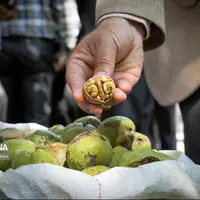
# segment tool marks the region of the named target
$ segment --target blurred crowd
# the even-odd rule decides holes
[[[70,54],[79,42],[81,38],[90,32],[95,28],[95,0],[44,0],[38,1],[30,0],[28,1],[18,0],[17,5],[13,4],[16,10],[11,17],[0,22],[0,79],[1,83],[0,88],[0,121],[4,121],[10,123],[19,123],[34,122],[48,127],[57,124],[67,125],[78,118],[88,115],[77,106],[72,97],[71,92],[65,80],[65,68],[67,60]],[[164,107],[158,104],[152,95],[145,80],[145,76],[143,73],[140,79],[129,95],[127,100],[117,105],[106,111],[100,116],[101,120],[112,116],[119,115],[128,117],[133,120],[137,128],[137,131],[146,134],[151,140],[154,147],[157,145],[157,136],[159,136],[160,144],[160,149],[165,149],[176,150],[175,105]],[[145,62],[144,65],[151,64]]]

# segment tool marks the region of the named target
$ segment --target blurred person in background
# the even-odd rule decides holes
[[[52,83],[55,73],[55,71],[59,71],[60,67],[59,63],[65,51],[66,29],[64,6],[64,0],[45,0],[37,1],[31,0],[27,1],[23,0],[18,0],[16,4],[16,10],[12,18],[1,21],[1,32],[0,71],[0,79],[8,97],[7,123],[30,122],[34,122],[45,126],[49,126],[49,118],[51,110],[50,103]]]
[[[66,17],[67,25],[67,39],[68,43],[67,47],[69,50],[69,54],[84,36],[94,30],[95,26],[95,10],[96,0],[69,0],[66,5],[66,13],[67,19]],[[54,88],[52,98],[52,108],[51,121],[51,125],[56,124],[68,124],[72,122],[78,118],[88,115],[88,114],[80,109],[77,105],[72,96],[71,91],[67,84],[65,84],[65,75],[63,71],[58,74],[53,87]],[[60,106],[64,94],[65,100],[65,109],[63,105]],[[76,33],[77,21],[80,25],[77,35]],[[78,16],[79,20],[76,20]],[[76,40],[74,37],[76,34]],[[77,6],[74,6],[74,2],[75,4]],[[74,45],[74,41],[76,41]]]
[[[16,1],[14,0],[1,0],[0,3],[0,24],[2,20],[7,20],[11,18],[14,14],[16,10]],[[7,107],[7,96],[0,80],[0,121],[4,122],[6,121]],[[0,50],[1,48],[1,26],[0,28]]]
[[[150,137],[152,140],[153,147],[157,149],[166,150],[176,150],[176,128],[175,109],[175,105],[167,106],[161,106],[154,98],[154,106],[151,120],[149,126],[149,131]]]
[[[65,61],[70,53],[72,52],[74,47],[79,43],[83,36],[91,32],[95,27],[95,10],[96,0],[68,0],[65,5],[66,20],[67,26],[67,34],[66,38],[67,42],[67,54],[63,57],[63,61]],[[52,125],[57,124],[61,124],[63,125],[68,124],[80,117],[89,115],[83,111],[78,107],[73,99],[68,86],[66,85],[65,78],[65,62],[60,62],[60,66],[61,70],[56,75],[53,83],[51,103],[52,113],[51,111],[50,124]],[[66,99],[65,106],[61,104],[64,97]],[[78,34],[76,33],[77,23],[80,25],[78,32]],[[76,20],[78,16],[79,20]],[[74,43],[75,40],[75,45]]]
[[[66,50],[67,50],[65,55],[63,55],[63,59],[58,63],[60,67],[61,70],[57,72],[53,82],[52,92],[51,105],[51,110],[52,110],[50,118],[50,125],[52,126],[55,124],[60,124],[65,125],[71,123],[75,118],[75,114],[76,104],[65,81],[65,69],[66,61],[68,57],[75,47],[77,42],[77,36],[79,35],[80,29],[80,20],[77,8],[76,0],[67,0],[65,3],[65,7],[66,35]]]

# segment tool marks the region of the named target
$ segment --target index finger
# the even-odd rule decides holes
[[[84,84],[92,75],[92,71],[90,67],[82,60],[77,58],[74,58],[72,57],[67,64],[66,71],[66,76],[67,82],[72,91],[72,93],[76,102],[82,102],[85,100],[83,94],[83,88]]]

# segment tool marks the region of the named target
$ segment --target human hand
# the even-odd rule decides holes
[[[126,99],[127,95],[132,89],[132,87],[136,84],[140,77],[143,65],[144,57],[143,47],[144,29],[143,25],[136,22],[132,22],[122,18],[109,18],[102,21],[96,30],[83,38],[70,57],[67,64],[66,74],[67,82],[72,91],[73,96],[80,108],[86,112],[96,114],[98,115],[102,113],[102,106],[91,104],[84,98],[83,91],[84,83],[90,78],[94,76],[101,75],[110,76],[114,81],[116,85],[116,89],[114,93],[114,104],[118,104]]]

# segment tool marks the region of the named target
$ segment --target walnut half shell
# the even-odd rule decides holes
[[[110,77],[106,76],[97,76],[90,78],[84,85],[84,95],[85,97],[90,103],[95,104],[99,104],[101,105],[106,104],[113,99],[113,94],[116,87],[114,82]]]

